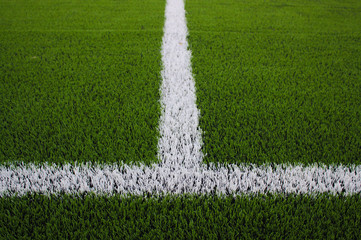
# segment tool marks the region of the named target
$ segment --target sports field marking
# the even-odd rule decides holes
[[[361,192],[361,166],[351,168],[341,166],[337,167],[315,166],[304,167],[300,166],[277,166],[273,168],[269,166],[231,166],[214,169],[208,169],[204,167],[193,169],[177,165],[145,167],[127,166],[120,167],[116,165],[95,166],[91,167],[86,165],[75,166],[68,164],[62,167],[47,165],[40,166],[30,165],[19,167],[0,167],[0,196],[13,195],[22,195],[32,192],[38,192],[46,194],[68,193],[73,194],[88,192],[94,192],[98,194],[127,194],[142,195],[147,193],[154,194],[182,194],[187,193],[194,194],[229,194],[234,195],[268,193],[293,193],[300,194],[331,193],[344,193],[348,195]]]
[[[162,97],[161,102],[163,110],[160,122],[159,157],[162,162],[149,167],[144,165],[139,166],[117,165],[73,165],[67,164],[63,166],[44,164],[40,166],[33,164],[13,166],[0,166],[0,196],[23,195],[30,192],[40,192],[46,194],[95,192],[101,194],[129,194],[142,195],[147,193],[154,194],[179,194],[188,193],[205,194],[209,193],[238,195],[245,194],[270,193],[286,193],[309,194],[326,192],[352,194],[361,192],[361,166],[299,166],[287,165],[265,166],[243,165],[231,165],[219,167],[208,167],[201,164],[202,159],[201,146],[201,134],[198,125],[198,111],[195,103],[196,97],[190,62],[191,53],[187,48],[188,44],[186,40],[187,32],[183,0],[167,0],[162,52],[164,68],[162,72],[163,82],[161,87]]]
[[[186,24],[184,4],[183,0],[168,0],[166,6],[164,32],[162,48],[162,58],[163,64],[161,92],[161,105],[163,110],[160,119],[160,136],[158,147],[159,157],[162,161],[162,166],[173,165],[180,165],[187,168],[191,168],[199,165],[202,161],[201,142],[201,133],[198,128],[199,112],[196,105],[196,98],[195,85],[192,74],[191,67],[191,51],[187,50],[188,46],[187,38],[188,32]]]

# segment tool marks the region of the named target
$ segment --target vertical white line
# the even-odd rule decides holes
[[[162,48],[162,59],[163,63],[161,93],[161,99],[162,113],[159,126],[161,136],[158,143],[158,153],[159,157],[162,161],[161,166],[180,166],[188,168],[199,167],[202,160],[202,156],[201,147],[202,143],[201,138],[201,132],[198,126],[199,118],[199,111],[196,105],[196,100],[195,85],[191,68],[191,53],[188,49],[187,36],[188,32],[186,22],[184,4],[183,0],[168,0],[166,6],[164,32]]]

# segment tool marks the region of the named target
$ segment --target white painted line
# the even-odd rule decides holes
[[[273,168],[269,166],[233,165],[218,168],[214,167],[208,168],[202,164],[201,139],[201,132],[198,126],[199,111],[196,106],[195,88],[191,70],[191,53],[187,48],[188,44],[186,40],[187,32],[183,0],[168,0],[166,8],[166,20],[164,30],[162,53],[163,64],[161,94],[162,113],[160,121],[159,157],[162,163],[151,167],[143,166],[131,166],[105,165],[97,166],[68,164],[61,166],[44,164],[39,167],[33,164],[16,166],[0,166],[0,196],[22,195],[34,192],[48,194],[69,193],[74,194],[92,192],[102,194],[129,194],[142,195],[147,193],[154,194],[175,194],[192,193],[201,194],[214,193],[219,195],[226,194],[234,195],[266,193],[294,193],[298,194],[333,193],[357,194],[361,193],[361,166],[306,166],[278,165]]]
[[[191,53],[188,49],[187,35],[188,33],[186,23],[184,4],[183,0],[168,0],[165,12],[165,21],[162,51],[163,68],[162,72],[161,99],[162,113],[159,126],[161,136],[158,143],[159,159],[160,157],[162,166],[180,165],[187,168],[198,167],[202,161],[201,143],[201,130],[198,128],[199,114],[196,104],[195,84],[193,79],[191,67]]]
[[[162,166],[144,167],[108,165],[91,167],[83,165],[75,166],[68,164],[62,167],[45,165],[41,166],[30,165],[17,167],[0,167],[0,196],[22,195],[33,192],[48,194],[68,193],[73,194],[91,192],[99,194],[119,194],[123,195],[130,194],[140,195],[147,194],[180,194],[189,193],[202,194],[213,193],[219,195],[234,195],[268,193],[302,194],[329,193],[333,194],[342,193],[349,195],[361,192],[361,166],[352,167],[338,166],[310,166],[306,167],[298,166],[278,166],[274,168],[267,166],[238,166],[232,165],[227,168],[223,167],[213,170],[203,167],[196,170],[181,166],[166,167]]]

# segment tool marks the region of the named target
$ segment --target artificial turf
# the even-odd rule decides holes
[[[157,161],[158,125],[160,113],[159,95],[161,63],[160,49],[163,32],[165,2],[161,0],[143,1],[63,1],[41,0],[29,1],[0,1],[0,163],[28,162],[41,163],[45,162],[60,164],[69,162],[126,163],[152,163]]]
[[[360,164],[361,149],[360,76],[360,3],[354,0],[340,1],[331,0],[311,1],[249,1],[193,0],[186,1],[189,38],[201,117],[200,123],[203,131],[205,162],[238,163],[325,163]],[[99,1],[1,0],[0,5],[0,164],[20,162],[51,163],[79,162],[86,163],[138,162],[149,163],[156,161],[159,113],[159,93],[161,62],[160,49],[164,16],[164,0],[143,0]],[[210,195],[140,196],[99,196],[89,193],[82,195],[68,195],[61,193],[49,196],[34,193],[24,196],[8,196],[0,198],[0,239],[266,239],[356,239],[360,236],[361,214],[360,195],[268,195],[224,197]]]
[[[203,131],[203,149],[205,163],[228,163],[277,164],[286,163],[307,165],[316,163],[353,165],[361,163],[361,44],[361,6],[360,1],[323,0],[319,1],[293,0],[276,0],[272,1],[256,0],[248,1],[195,0],[186,2],[187,17],[189,32],[189,44],[192,51],[192,64],[197,90],[197,105],[201,112],[200,127]]]
[[[79,196],[67,195],[48,196],[33,194],[21,197],[11,197],[0,199],[0,237],[6,239],[177,239],[357,239],[361,234],[361,204],[359,196],[346,197],[341,195],[336,197],[327,195],[309,196],[305,195],[273,196],[274,195],[226,197],[189,195],[177,196],[163,196],[159,197],[135,196],[130,197],[85,195]]]

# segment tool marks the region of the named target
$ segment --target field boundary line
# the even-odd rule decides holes
[[[277,165],[273,167],[269,166],[258,166],[246,165],[240,166],[232,165],[215,169],[203,167],[192,169],[180,166],[134,166],[102,165],[96,166],[67,164],[61,167],[47,164],[40,166],[30,164],[16,167],[12,166],[8,167],[0,166],[0,196],[24,195],[28,193],[56,194],[60,193],[77,194],[92,192],[99,194],[141,195],[146,194],[206,194],[229,195],[260,194],[274,193],[291,194],[313,194],[324,193],[339,194],[343,193],[347,195],[361,193],[361,166],[350,167],[346,166],[295,166]]]
[[[201,140],[201,132],[198,126],[199,118],[200,113],[196,105],[196,93],[194,80],[192,75],[191,62],[191,52],[188,48],[187,36],[188,32],[186,24],[185,11],[183,0],[168,0],[166,6],[163,42],[161,51],[162,55],[163,69],[161,73],[163,81],[161,87],[161,104],[162,112],[159,123],[160,137],[158,144],[158,156],[161,161],[162,166],[179,165],[188,168],[198,167],[202,163]]]

